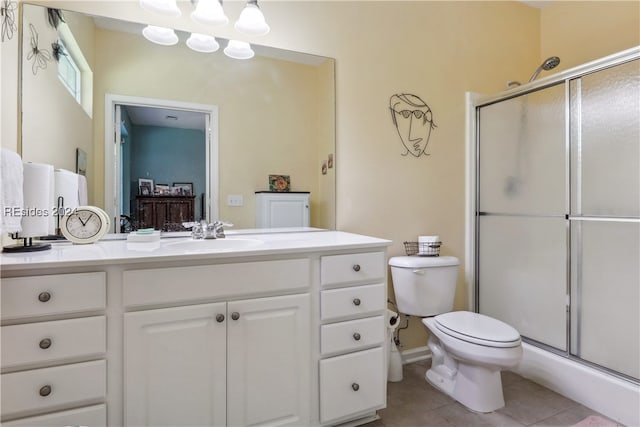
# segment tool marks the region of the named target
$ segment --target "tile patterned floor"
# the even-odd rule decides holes
[[[439,391],[429,384],[423,377],[431,361],[424,361],[404,365],[402,382],[388,383],[387,408],[378,412],[382,419],[366,425],[368,427],[459,427],[491,426],[518,427],[525,426],[546,427],[571,426],[585,420],[588,416],[598,415],[607,421],[600,426],[610,425],[614,426],[619,425],[588,408],[548,389],[510,372],[503,372],[502,379],[506,406],[492,413],[487,414],[475,413]]]

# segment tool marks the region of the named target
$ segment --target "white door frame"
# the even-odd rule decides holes
[[[115,106],[119,104],[137,106],[153,107],[200,112],[208,115],[207,128],[205,133],[206,143],[206,183],[205,196],[206,216],[207,222],[218,218],[219,208],[218,192],[219,187],[218,148],[218,107],[213,105],[121,95],[107,93],[105,97],[104,178],[104,204],[105,210],[112,219],[114,224],[111,232],[119,233],[120,193],[121,189],[120,180],[119,141],[117,137],[115,110]]]

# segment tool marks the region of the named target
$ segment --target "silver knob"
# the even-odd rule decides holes
[[[359,272],[361,268],[359,264],[354,264],[356,265],[352,265],[354,266],[352,267],[354,271]]]
[[[238,320],[240,318],[240,314],[238,312],[234,312],[231,314],[231,318],[234,320]]]
[[[358,383],[352,383],[352,385],[351,386],[354,391],[358,391],[360,387]]]
[[[41,387],[39,391],[40,396],[45,397],[50,395],[52,391],[52,389],[50,385],[46,385],[42,387]]]
[[[216,321],[219,323],[223,322],[225,318],[226,317],[222,314],[217,314],[216,317]]]
[[[46,292],[41,292],[38,296],[38,300],[41,302],[47,302],[51,299],[51,295],[50,293],[45,291]]]
[[[359,341],[361,339],[361,335],[360,334],[356,332],[356,333],[353,334],[353,336],[354,340]]]
[[[42,349],[47,349],[51,346],[52,342],[53,341],[49,338],[43,338],[39,343],[39,347]]]
[[[353,299],[353,303],[355,306],[359,306],[361,304],[361,300],[359,298],[355,298]]]

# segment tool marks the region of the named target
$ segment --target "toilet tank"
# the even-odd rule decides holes
[[[397,308],[401,313],[423,317],[432,316],[452,311],[453,307],[456,285],[459,262],[457,258],[449,256],[436,257],[403,256],[399,257],[392,257],[389,261]]]

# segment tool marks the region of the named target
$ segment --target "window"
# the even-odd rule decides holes
[[[58,63],[58,77],[69,91],[76,101],[81,104],[82,102],[82,75],[80,69],[72,56],[65,46],[64,42],[60,39],[58,42],[61,48]]]

